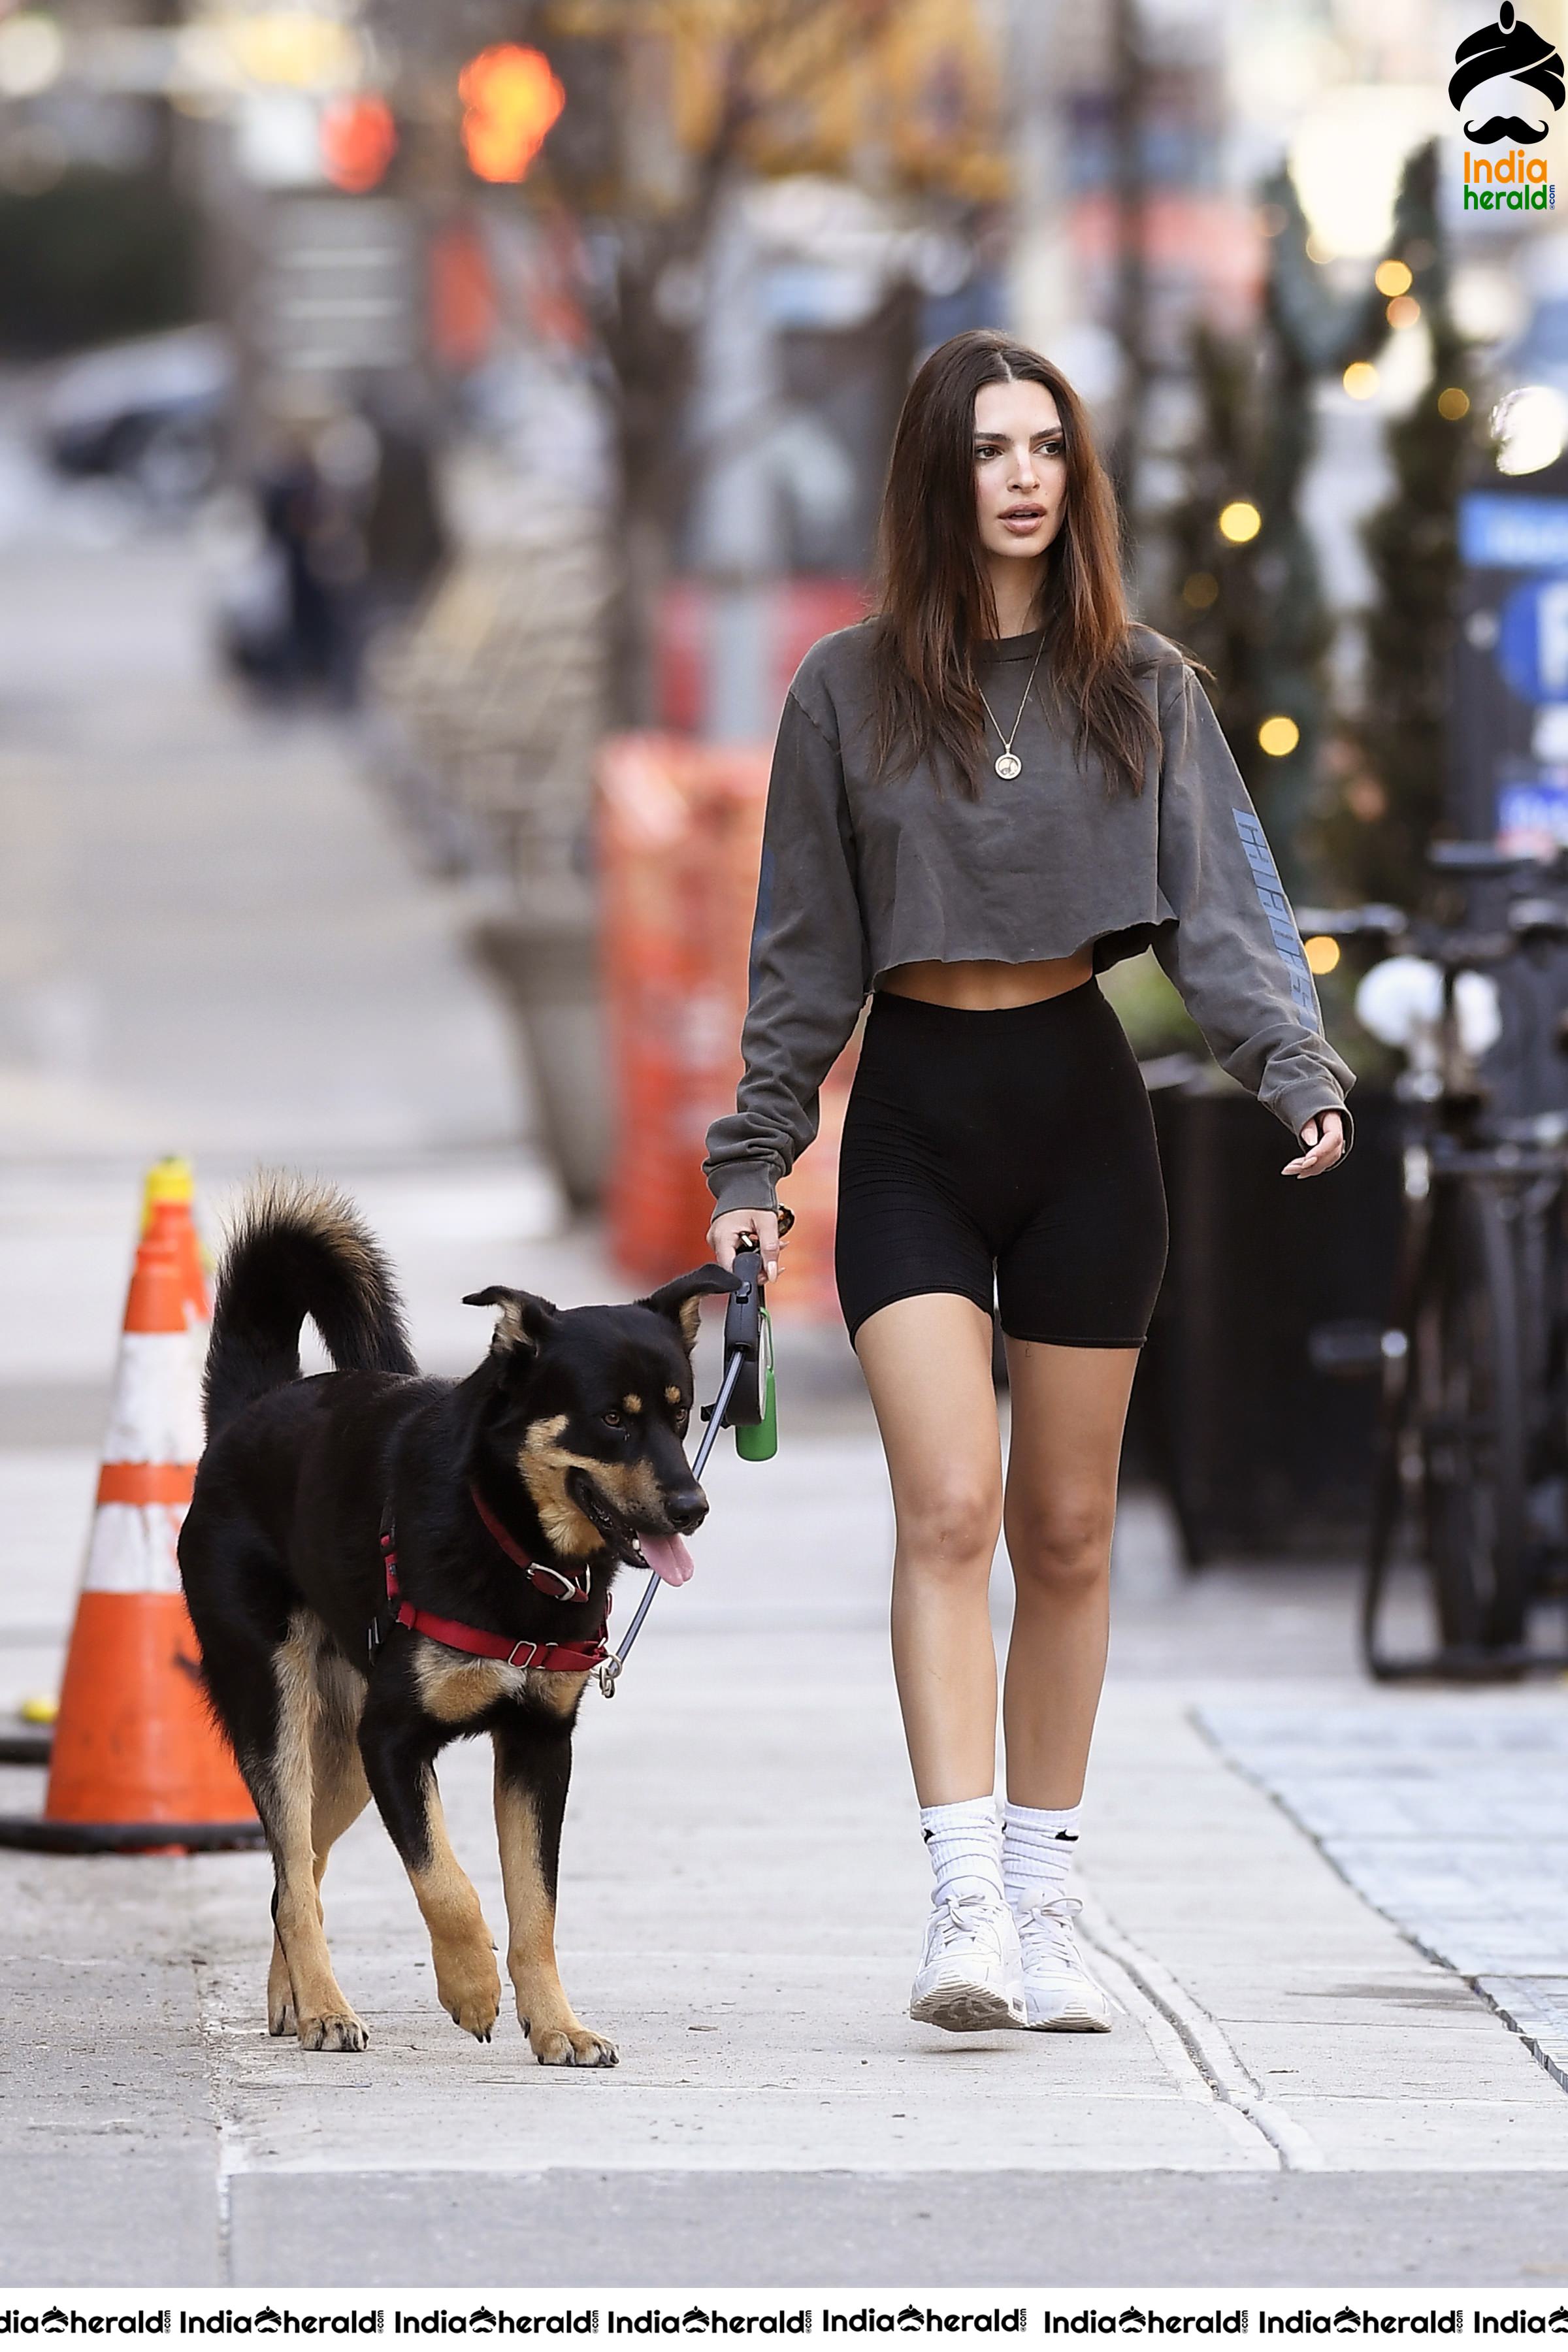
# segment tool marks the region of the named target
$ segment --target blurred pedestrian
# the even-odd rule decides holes
[[[775,1186],[817,1131],[819,1084],[872,999],[843,1134],[837,1244],[838,1295],[878,1415],[894,1495],[893,1664],[935,1887],[910,2013],[947,2029],[1108,2030],[1110,2007],[1078,1951],[1068,1882],[1107,1648],[1110,1545],[1125,1409],[1166,1255],[1165,1204],[1150,1107],[1135,1059],[1095,974],[1151,944],[1221,1062],[1301,1140],[1284,1174],[1309,1178],[1334,1166],[1349,1145],[1348,1069],[1324,1040],[1312,982],[1258,819],[1200,684],[1177,648],[1128,616],[1114,499],[1077,394],[1051,362],[999,335],[975,331],[943,343],[916,374],[896,435],[882,516],[879,612],[816,645],[797,673],[781,724],[768,802],[737,1110],[709,1129],[706,1171],[718,1205],[709,1238],[721,1264],[753,1233],[770,1276],[779,1261]],[[986,1601],[994,1547],[1005,1528],[1017,1599],[1003,1689],[1006,1801],[995,1804],[997,1671]],[[1005,1481],[992,1376],[994,1298],[1006,1346],[1013,1418]]]
[[[283,694],[317,693],[342,709],[357,700],[361,663],[373,609],[367,527],[380,499],[382,442],[370,422],[352,409],[323,405],[318,412],[300,402],[276,427],[255,474],[254,492],[264,543],[278,586],[260,622],[228,630],[228,657],[258,684]],[[408,593],[401,572],[394,582],[394,604]]]
[[[347,662],[337,573],[342,567],[333,558],[342,526],[337,504],[324,483],[311,446],[302,437],[279,450],[262,468],[257,482],[257,497],[265,535],[278,554],[286,588],[286,630],[280,682],[295,689],[342,679]]]
[[[363,541],[373,622],[399,618],[416,603],[445,559],[448,548],[439,499],[431,436],[412,396],[394,385],[367,402],[367,421],[375,436],[376,458],[365,505]]]

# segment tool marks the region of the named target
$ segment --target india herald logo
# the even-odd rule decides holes
[[[1510,0],[1503,0],[1497,19],[1460,43],[1455,53],[1456,68],[1448,87],[1449,101],[1458,110],[1476,89],[1494,79],[1510,80],[1531,89],[1548,100],[1553,114],[1563,107],[1565,92],[1564,66],[1561,54],[1518,15]],[[1505,141],[1533,146],[1547,138],[1552,121],[1532,121],[1515,112],[1494,112],[1481,122],[1463,124],[1466,138],[1479,147]]]

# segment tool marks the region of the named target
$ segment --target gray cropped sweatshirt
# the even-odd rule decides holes
[[[923,960],[1026,961],[1065,957],[1090,946],[1096,971],[1152,946],[1220,1063],[1298,1135],[1309,1118],[1342,1105],[1353,1075],[1324,1039],[1313,981],[1264,835],[1206,697],[1177,648],[1147,628],[1134,630],[1134,661],[1159,725],[1161,747],[1137,795],[1076,751],[1037,676],[1013,740],[1023,771],[1010,782],[993,774],[991,740],[973,800],[922,763],[894,782],[879,775],[874,749],[870,622],[824,637],[806,656],[793,684],[780,725],[766,810],[737,1109],[709,1128],[704,1171],[720,1210],[773,1207],[776,1186],[817,1132],[819,1085],[851,1034],[868,993],[894,967]],[[982,683],[1002,727],[1012,726],[1040,641],[1037,633],[984,647]]]

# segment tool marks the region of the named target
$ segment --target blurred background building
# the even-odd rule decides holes
[[[49,489],[103,531],[183,536],[204,572],[213,656],[241,696],[334,710],[430,863],[462,897],[470,940],[510,1005],[570,1197],[605,1204],[627,1270],[659,1274],[702,1254],[701,1133],[734,1083],[750,893],[770,736],[791,672],[813,639],[866,610],[874,517],[893,422],[913,367],[961,327],[1002,325],[1051,353],[1086,394],[1118,476],[1138,608],[1208,665],[1220,717],[1299,900],[1425,899],[1426,845],[1440,833],[1568,841],[1568,653],[1547,659],[1568,541],[1529,557],[1496,514],[1460,543],[1465,499],[1556,499],[1568,425],[1568,246],[1554,212],[1467,209],[1454,51],[1487,15],[1444,0],[1277,0],[1265,12],[1215,0],[16,0],[0,9],[1,530]],[[1374,1100],[1395,1062],[1354,1023],[1348,966],[1330,938],[1309,943],[1335,1037],[1363,1075],[1365,1143],[1355,1182],[1312,1204],[1253,1202],[1248,1231],[1306,1216],[1331,1276],[1276,1318],[1285,1388],[1232,1337],[1241,1385],[1289,1420],[1307,1327],[1377,1303],[1395,1215]],[[1184,1122],[1240,1120],[1238,1151],[1267,1159],[1274,1139],[1227,1091],[1152,961],[1119,972],[1114,993],[1158,1094],[1178,1206]],[[834,1138],[853,1046],[795,1192],[803,1219],[796,1311],[827,1315]],[[1326,1397],[1350,1491],[1364,1477],[1365,1411]],[[1278,1498],[1313,1482],[1277,1429]],[[1555,43],[1562,0],[1531,13]]]

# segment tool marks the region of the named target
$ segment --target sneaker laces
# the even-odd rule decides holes
[[[942,1949],[945,1955],[959,1944],[974,1945],[984,1941],[999,1955],[1002,1944],[998,1931],[998,1899],[973,1892],[952,1893],[936,1900],[933,1907],[939,1928]]]
[[[1026,1967],[1043,1962],[1082,1975],[1087,1973],[1073,1931],[1072,1923],[1083,1907],[1078,1897],[1052,1895],[1042,1889],[1029,1896],[1014,1913]]]

